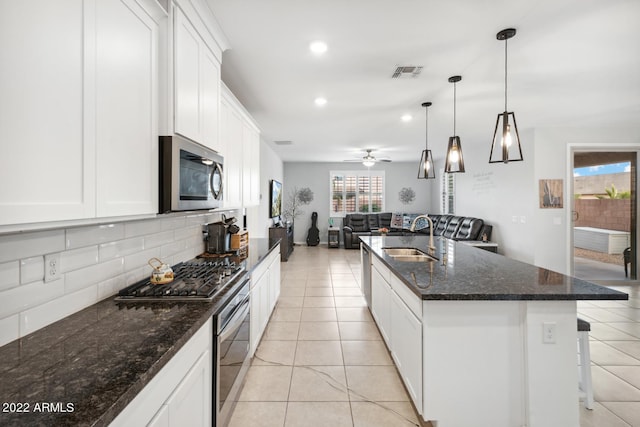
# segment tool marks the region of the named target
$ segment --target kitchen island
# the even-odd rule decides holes
[[[237,287],[230,285],[211,301],[120,302],[111,297],[26,336],[0,347],[0,400],[4,406],[0,414],[0,426],[106,426],[112,423],[119,425],[146,425],[150,422],[142,408],[167,406],[164,399],[173,389],[160,388],[155,395],[143,394],[166,377],[171,377],[172,383],[178,383],[191,366],[200,366],[207,377],[199,378],[204,389],[205,420],[211,421],[211,355],[213,343],[212,319],[238,291]],[[260,268],[268,256],[279,249],[279,241],[271,242],[267,239],[250,239],[245,268],[250,273]],[[168,425],[184,425],[184,419]]]
[[[363,269],[371,269],[371,311],[416,408],[423,418],[441,427],[478,425],[544,427],[579,427],[578,395],[576,300],[628,300],[627,294],[442,238],[436,239],[435,260],[408,261],[410,257],[391,256],[385,248],[414,248],[428,254],[428,236],[374,237],[360,238],[371,255],[371,263],[363,263]]]

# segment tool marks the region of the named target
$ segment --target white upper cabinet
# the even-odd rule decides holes
[[[235,208],[256,206],[260,204],[260,133],[252,118],[227,87],[223,85],[221,107],[221,132],[225,172],[225,191],[224,202],[226,208]]]
[[[176,7],[174,15],[174,115],[174,128],[175,132],[220,152],[218,133],[219,129],[220,93],[220,62],[214,55],[196,29],[180,8]]]
[[[3,58],[0,70],[0,128],[2,135],[0,162],[0,225],[37,222],[47,220],[62,220],[93,217],[95,213],[95,140],[91,133],[93,116],[85,106],[92,103],[92,48],[84,43],[85,36],[92,32],[94,25],[89,14],[85,17],[84,2],[80,0],[33,0],[29,1],[3,1],[0,16],[0,49]]]
[[[244,150],[243,161],[243,207],[259,206],[260,202],[260,187],[259,183],[260,175],[260,138],[258,130],[251,124],[246,121],[243,125],[242,138],[243,152]]]
[[[148,13],[136,0],[63,0],[59,1],[35,0],[26,2],[3,2],[0,18],[0,46],[5,60],[0,70],[0,128],[3,134],[2,153],[0,160],[0,226],[11,229],[21,224],[155,213],[157,209],[157,183],[158,23],[165,15],[157,4],[145,3],[155,9]]]
[[[224,97],[221,104],[221,137],[223,144],[222,154],[224,158],[224,194],[223,198],[225,208],[238,208],[242,206],[242,174],[243,158],[242,135],[242,118]]]
[[[97,175],[97,217],[103,217],[138,214],[149,214],[157,212],[158,149],[158,24],[133,0],[113,0],[96,2],[96,123]]]

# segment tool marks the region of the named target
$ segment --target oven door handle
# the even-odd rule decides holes
[[[220,333],[220,340],[224,341],[228,338],[239,329],[243,322],[245,317],[249,311],[249,299],[246,299],[236,310],[232,317],[226,324],[222,329]]]

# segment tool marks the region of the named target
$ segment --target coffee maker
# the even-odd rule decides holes
[[[236,219],[232,217],[228,219],[222,214],[222,220],[214,223],[206,224],[207,231],[206,234],[206,252],[213,254],[224,254],[230,252],[230,235],[239,232],[239,227],[235,225]]]

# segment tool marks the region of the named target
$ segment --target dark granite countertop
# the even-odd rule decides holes
[[[0,426],[107,426],[201,327],[239,290],[233,286],[225,290],[211,302],[115,302],[113,296],[0,348],[0,405]],[[273,249],[267,239],[250,239],[247,267],[250,273]],[[67,412],[34,412],[35,405],[43,403],[59,403]],[[20,413],[9,411],[11,404],[29,403],[30,412]]]
[[[399,278],[417,295],[424,300],[627,300],[627,294],[559,273],[518,261],[458,242],[440,237],[433,238],[436,248],[434,255],[439,260],[432,262],[405,262],[397,261],[383,252],[381,248],[392,247],[417,248],[427,253],[429,236],[362,236],[361,241]]]

